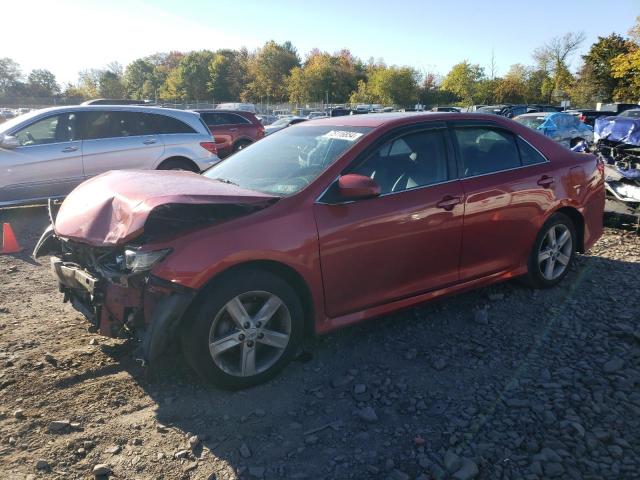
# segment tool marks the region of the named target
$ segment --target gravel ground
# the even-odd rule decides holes
[[[532,291],[513,281],[446,299],[338,332],[315,341],[310,353],[288,367],[275,381],[244,392],[225,392],[202,384],[187,368],[179,352],[170,352],[152,372],[142,368],[131,355],[132,345],[120,340],[107,339],[90,332],[84,319],[62,300],[44,262],[40,265],[24,255],[0,257],[0,478],[108,478],[133,479],[160,478],[211,479],[434,479],[640,479],[640,317],[637,311],[640,271],[640,237],[632,230],[610,228],[588,255],[581,255],[562,285],[547,291]],[[46,223],[46,214],[39,208],[0,212],[0,221],[11,221],[22,243],[31,248]]]

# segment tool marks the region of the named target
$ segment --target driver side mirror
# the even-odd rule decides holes
[[[14,149],[21,145],[20,144],[18,140],[15,136],[5,135],[1,138],[0,144],[0,148],[9,149]]]
[[[352,200],[376,197],[381,194],[381,190],[380,185],[371,178],[367,176],[358,174],[347,174],[340,177],[338,183],[340,195],[342,199]]]

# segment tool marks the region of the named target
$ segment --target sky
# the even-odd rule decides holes
[[[530,64],[533,50],[555,36],[571,31],[583,31],[586,35],[581,54],[598,38],[614,32],[625,35],[640,14],[640,0],[397,0],[393,1],[369,0],[233,0],[22,0],[6,2],[2,7],[2,17],[6,19],[0,26],[0,57],[10,57],[19,63],[26,74],[33,68],[44,68],[53,72],[61,84],[77,81],[79,71],[90,68],[102,68],[115,60],[124,66],[132,60],[155,52],[247,47],[251,51],[271,39],[281,42],[290,40],[303,58],[314,47],[331,52],[346,48],[365,61],[371,57],[384,59],[387,64],[411,66],[419,70],[446,74],[452,65],[464,60],[479,64],[488,70],[493,52],[499,75],[515,63]],[[580,59],[576,55],[572,67],[577,68]]]

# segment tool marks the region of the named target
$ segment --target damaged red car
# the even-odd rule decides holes
[[[426,114],[376,114],[309,121],[267,137],[199,175],[180,171],[113,171],[89,180],[70,193],[36,247],[35,256],[51,255],[51,266],[64,297],[106,336],[139,336],[141,356],[152,363],[170,341],[179,339],[190,365],[201,375],[224,387],[241,388],[257,384],[275,375],[298,352],[304,339],[439,297],[522,276],[534,287],[551,287],[563,279],[576,253],[589,249],[601,234],[604,202],[603,166],[594,155],[575,153],[528,128],[502,117],[477,114],[430,113]]]

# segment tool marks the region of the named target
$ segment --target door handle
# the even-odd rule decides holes
[[[440,201],[435,205],[439,208],[443,208],[444,210],[451,211],[457,204],[461,203],[461,198],[459,197],[455,197],[448,195],[447,195]]]
[[[154,144],[158,141],[155,139],[146,139],[148,140],[144,140],[143,143],[143,144],[147,145]]]
[[[66,153],[70,152],[74,152],[78,150],[78,147],[74,146],[68,146],[61,151]]]
[[[237,128],[230,128],[229,131],[234,132],[238,130]]]
[[[554,182],[554,180],[551,176],[543,175],[537,182],[537,184],[545,188],[549,188]]]

